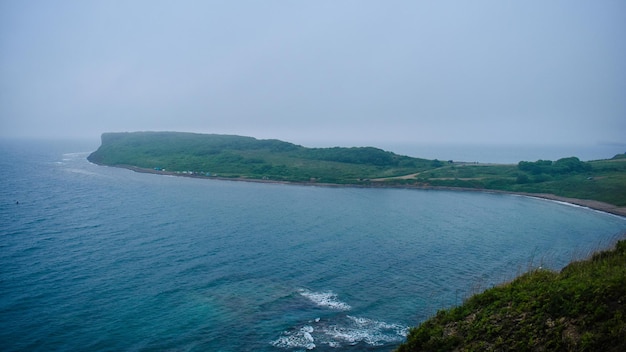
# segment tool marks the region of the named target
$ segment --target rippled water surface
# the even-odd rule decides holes
[[[558,268],[626,232],[625,219],[573,206],[518,196],[479,193],[388,189],[331,188],[207,180],[134,173],[128,170],[91,165],[85,159],[92,148],[74,144],[2,142],[0,151],[0,349],[4,351],[90,350],[95,351],[146,350],[208,351],[389,350],[403,340],[409,328],[441,308],[460,303],[469,293],[509,279],[533,265]]]

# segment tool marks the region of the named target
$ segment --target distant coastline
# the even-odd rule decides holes
[[[520,161],[516,164],[496,164],[419,158],[396,154],[376,147],[350,147],[310,148],[275,139],[258,139],[246,136],[173,132],[124,132],[122,133],[103,133],[101,146],[86,158],[94,164],[126,168],[137,172],[176,176],[251,182],[341,187],[394,188],[469,191],[514,194],[568,203],[626,217],[626,154],[618,154],[609,159],[583,161],[573,156],[555,160]]]
[[[211,180],[231,181],[261,183],[326,187],[342,187],[375,188],[410,189],[421,190],[435,190],[476,192],[500,194],[509,194],[554,201],[567,203],[615,215],[626,218],[626,207],[619,207],[612,204],[594,200],[573,198],[565,197],[547,193],[537,193],[517,192],[487,189],[466,188],[460,187],[433,186],[413,185],[402,185],[386,184],[382,182],[377,182],[366,184],[344,184],[313,182],[300,182],[290,181],[268,180],[239,177],[230,177],[208,176],[190,174],[136,167],[131,165],[116,165],[115,167],[126,169],[140,173],[144,173]]]

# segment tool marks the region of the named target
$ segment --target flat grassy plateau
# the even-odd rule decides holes
[[[574,156],[553,161],[523,161],[512,165],[468,163],[422,159],[399,155],[371,147],[347,148],[309,148],[277,140],[259,140],[249,137],[168,132],[135,132],[131,133],[106,133],[102,135],[102,146],[87,158],[94,163],[113,166],[129,167],[146,171],[201,177],[215,177],[232,179],[308,183],[343,184],[367,186],[406,187],[446,187],[541,194],[551,194],[564,197],[599,201],[626,208],[626,154],[620,154],[606,160],[583,162]]]

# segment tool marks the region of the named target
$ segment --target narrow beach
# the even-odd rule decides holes
[[[143,168],[129,165],[119,165],[114,167],[125,168],[136,172],[163,175],[209,179],[263,183],[286,184],[331,187],[352,187],[375,188],[392,188],[415,189],[438,190],[465,191],[508,194],[512,194],[543,199],[567,203],[592,209],[623,217],[626,217],[626,207],[620,207],[615,205],[594,200],[571,198],[544,193],[533,193],[515,192],[487,189],[466,188],[454,187],[445,187],[409,185],[359,184],[336,184],[330,183],[308,182],[279,181],[273,180],[251,179],[241,177],[233,178],[207,176],[181,173],[166,171]]]

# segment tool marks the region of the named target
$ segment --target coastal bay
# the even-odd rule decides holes
[[[403,342],[410,327],[424,321],[441,309],[454,306],[473,294],[537,266],[559,269],[598,246],[609,246],[626,228],[623,218],[557,203],[500,193],[357,186],[313,187],[302,184],[235,182],[210,178],[178,177],[134,172],[121,168],[99,166],[86,161],[90,150],[25,143],[3,150],[0,172],[5,183],[0,212],[4,220],[2,257],[3,303],[1,337],[3,351],[43,349],[181,349],[295,351],[314,346],[317,351],[391,350]]]

